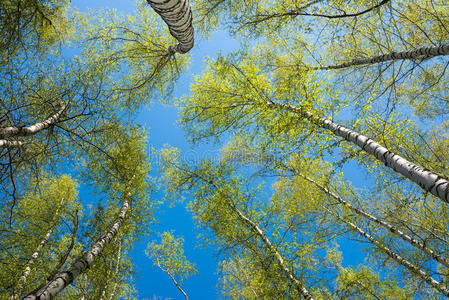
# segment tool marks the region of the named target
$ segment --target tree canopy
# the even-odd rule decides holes
[[[69,1],[7,0],[0,3],[0,180],[1,188],[0,223],[0,298],[15,299],[137,299],[141,296],[133,283],[137,267],[132,254],[138,243],[148,244],[145,254],[186,300],[189,296],[188,280],[202,275],[199,266],[188,257],[184,238],[176,234],[176,228],[160,233],[154,231],[159,209],[170,209],[170,203],[183,203],[201,232],[201,243],[214,249],[217,262],[217,294],[226,299],[438,299],[449,295],[449,150],[449,76],[449,3],[445,0],[412,1],[408,0],[319,1],[151,0],[137,2],[134,12],[128,15],[112,9],[80,11]],[[179,124],[193,149],[214,148],[218,154],[212,157],[202,154],[193,161],[185,159],[182,151],[169,146],[153,150],[150,131],[138,119],[139,113],[158,100],[177,112]],[[200,53],[209,56],[187,91],[173,92],[188,79],[190,59],[218,31],[225,31],[240,44],[232,53]]]

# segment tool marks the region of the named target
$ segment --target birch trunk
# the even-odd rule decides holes
[[[35,261],[37,259],[45,245],[47,244],[52,234],[59,216],[60,209],[65,202],[65,199],[62,199],[60,206],[57,207],[54,215],[52,219],[50,227],[32,255],[30,259],[27,263],[21,276],[17,284],[17,287],[15,292],[11,298],[11,300],[19,299],[25,285],[27,281],[28,277],[31,272],[31,268]]]
[[[292,171],[297,175],[308,181],[340,203],[358,215],[364,217],[385,228],[392,233],[396,235],[414,247],[424,252],[434,260],[448,268],[449,268],[449,261],[443,257],[442,257],[433,250],[429,248],[424,244],[410,236],[388,223],[362,210],[355,207],[350,203],[346,201],[336,194],[332,192],[328,189],[314,180],[304,175],[297,172],[294,169],[290,168],[288,169]]]
[[[275,103],[270,101],[266,104],[270,107],[278,107],[298,114],[312,123],[322,128],[327,129],[336,135],[356,145],[364,151],[394,170],[417,184],[426,191],[436,196],[445,202],[449,204],[449,182],[445,179],[434,173],[409,161],[402,157],[390,151],[373,140],[365,136],[343,126],[337,124],[330,120],[318,117],[309,112],[294,106]]]
[[[74,281],[81,274],[91,267],[106,245],[108,245],[118,233],[130,207],[128,200],[124,200],[118,216],[110,227],[107,233],[102,236],[91,248],[85,255],[81,257],[74,263],[73,263],[69,269],[58,274],[55,279],[52,280],[41,289],[34,293],[28,295],[24,300],[43,300],[52,299],[66,287]],[[126,196],[129,197],[130,193]]]
[[[244,215],[229,199],[225,194],[224,196],[228,199],[227,203],[233,212],[237,215],[239,219],[251,229],[256,235],[260,237],[263,242],[268,249],[273,255],[284,273],[288,278],[298,292],[304,299],[313,300],[312,296],[296,277],[293,273],[285,264],[283,258],[260,228],[251,220]],[[189,172],[194,176],[211,185],[220,193],[221,193],[220,189],[212,180],[208,180],[195,173]]]
[[[16,290],[14,294],[11,296],[11,300],[13,300],[20,299],[20,295],[27,281],[28,277],[31,272],[31,268],[34,263],[34,262],[38,257],[43,248],[47,243],[50,238],[52,233],[53,233],[54,228],[52,225],[51,227],[47,232],[44,237],[41,241],[25,267],[23,272],[17,284]]]
[[[243,214],[233,203],[229,202],[229,205],[239,218],[242,221],[248,225],[254,233],[256,233],[262,240],[266,246],[272,253],[276,259],[279,265],[283,271],[294,285],[298,291],[300,295],[302,295],[304,299],[314,300],[313,299],[312,295],[304,288],[300,282],[285,264],[283,258],[263,232],[257,225]]]
[[[172,36],[178,41],[178,45],[169,49],[170,52],[177,52],[183,54],[188,52],[194,46],[194,29],[192,25],[192,14],[188,0],[147,0],[148,4],[157,12],[167,25]]]
[[[25,144],[21,141],[14,141],[4,140],[0,140],[0,148],[19,148],[23,146]]]
[[[122,242],[121,240],[119,243],[117,258],[114,274],[114,278],[119,278],[117,277],[119,270],[119,266],[121,258]],[[118,283],[116,280],[110,295],[109,300],[112,300],[115,294],[115,293]],[[101,300],[105,299],[107,290],[108,288],[108,284],[106,284],[104,288],[101,296],[100,299]],[[112,270],[113,265],[112,261],[111,260],[110,267]],[[108,272],[108,277],[110,276],[110,272]]]
[[[353,59],[352,61],[340,64],[326,66],[320,67],[313,67],[309,69],[316,70],[329,70],[340,69],[363,65],[368,65],[385,62],[391,61],[402,60],[421,60],[430,58],[449,54],[449,44],[445,44],[437,47],[422,47],[415,50],[396,52],[392,52],[387,54],[366,58]]]
[[[12,126],[8,127],[0,128],[0,140],[8,137],[25,136],[29,136],[34,135],[40,131],[49,127],[57,122],[62,114],[66,108],[66,105],[63,105],[59,111],[47,119],[41,122],[36,123],[28,127],[18,127]]]
[[[165,269],[160,265],[159,261],[157,261],[157,266],[165,273],[169,276],[175,285],[181,293],[182,293],[186,300],[188,300],[188,297],[186,293],[182,288],[179,283],[178,283],[174,277],[169,271]]]
[[[323,208],[327,211],[337,217],[341,221],[347,225],[380,249],[397,263],[405,267],[414,274],[446,296],[449,297],[449,290],[441,283],[437,281],[427,273],[411,262],[402,257],[377,240],[369,234],[356,225],[349,221],[341,217],[337,214],[324,207]]]

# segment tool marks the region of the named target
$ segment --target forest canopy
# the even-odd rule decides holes
[[[155,268],[175,294],[169,297],[194,298],[200,295],[186,286],[196,277],[202,285],[216,286],[216,293],[207,298],[256,299],[438,299],[449,296],[449,76],[449,3],[445,0],[404,0],[322,1],[149,0],[136,2],[132,14],[113,9],[78,9],[75,2],[61,0],[5,0],[0,2],[0,174],[1,194],[0,217],[0,299],[138,299],[159,296],[155,278],[140,278],[154,289],[153,295],[142,294],[135,282],[142,268]],[[162,103],[178,116],[173,128],[182,128],[187,147],[153,147],[151,120],[142,123],[140,116],[154,103]],[[181,205],[195,224],[190,230],[200,234],[194,246],[176,232],[186,225],[172,220],[169,231],[157,232],[160,212]],[[217,282],[209,282],[204,275],[195,246],[206,247],[216,263]],[[237,49],[210,53],[207,47],[218,33],[226,37],[218,46],[236,42]],[[141,242],[147,244],[145,264],[137,260],[135,252]],[[185,159],[188,146],[201,154],[193,159]],[[166,128],[160,135],[170,135],[174,129]],[[213,157],[205,154],[204,148],[213,149]]]

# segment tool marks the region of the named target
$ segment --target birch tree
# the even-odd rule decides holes
[[[446,192],[449,184],[446,178],[410,162],[399,155],[392,152],[366,136],[325,118],[320,117],[306,108],[318,105],[311,103],[318,97],[315,84],[311,85],[307,79],[295,80],[302,90],[288,90],[288,87],[274,86],[278,84],[292,83],[276,74],[258,75],[261,70],[245,63],[238,66],[225,59],[219,59],[208,71],[193,89],[194,95],[189,100],[193,102],[186,105],[184,118],[186,125],[192,119],[192,133],[196,133],[196,124],[200,123],[204,124],[197,127],[201,130],[197,136],[204,136],[211,130],[219,133],[223,129],[255,126],[254,131],[265,131],[264,135],[268,135],[278,126],[277,121],[270,120],[265,110],[272,110],[274,114],[280,114],[284,116],[291,113],[298,116],[296,120],[291,115],[287,121],[283,120],[279,122],[287,123],[290,131],[294,122],[309,122],[317,127],[328,130],[335,135],[353,144],[394,170],[417,184],[425,190],[438,197],[443,201],[448,202],[449,196]],[[292,99],[303,97],[298,100],[303,103],[298,106],[290,104]],[[217,78],[222,78],[223,82],[217,82]],[[209,80],[213,73],[214,81]],[[215,97],[219,97],[220,101],[216,101]],[[219,114],[213,112],[218,110]],[[307,78],[307,74],[302,75]],[[256,115],[261,117],[252,117]]]
[[[72,178],[65,176],[58,178],[52,178],[42,173],[41,179],[29,183],[29,188],[17,205],[17,214],[13,214],[12,221],[13,226],[10,226],[8,221],[10,217],[2,210],[2,247],[3,251],[2,260],[9,266],[1,268],[2,275],[1,292],[3,298],[19,299],[33,285],[37,284],[41,278],[46,276],[49,269],[53,267],[52,258],[60,252],[53,250],[62,247],[66,239],[71,235],[71,231],[76,229],[76,226],[72,227],[70,220],[75,218],[80,206],[77,202],[77,185]],[[65,218],[68,223],[63,223]]]
[[[116,201],[120,201],[117,214],[111,221],[99,238],[85,253],[71,264],[66,270],[59,273],[40,289],[28,295],[25,299],[52,299],[74,281],[83,273],[93,266],[97,258],[119,233],[123,231],[128,221],[130,214],[131,206],[135,206],[134,210],[141,209],[146,204],[144,200],[138,198],[147,198],[148,185],[146,179],[149,165],[145,161],[146,157],[141,135],[136,132],[126,139],[124,134],[125,140],[118,140],[116,145],[110,144],[109,155],[112,161],[105,161],[101,167],[91,161],[90,172],[96,175],[94,179],[97,184],[101,181],[103,181],[105,191],[111,193],[112,202]],[[130,222],[138,222],[136,219]]]
[[[78,217],[74,218],[73,227],[80,227],[79,231],[66,229],[70,234],[63,235],[45,226],[35,232],[37,241],[28,246],[19,243],[13,247],[21,257],[12,256],[10,261],[21,265],[14,275],[6,277],[0,288],[5,297],[52,298],[58,293],[61,297],[88,297],[99,298],[103,294],[109,297],[128,297],[133,294],[130,287],[132,268],[127,255],[134,242],[147,235],[147,226],[152,220],[151,211],[153,204],[149,199],[148,167],[143,134],[134,129],[133,117],[141,107],[149,103],[152,95],[169,94],[174,81],[186,65],[187,58],[175,58],[166,50],[173,41],[165,27],[158,27],[159,16],[151,13],[151,8],[141,3],[134,19],[111,12],[103,12],[97,16],[64,11],[64,16],[71,20],[63,24],[68,28],[79,55],[74,58],[59,50],[70,46],[62,36],[56,45],[49,42],[45,51],[27,51],[27,47],[33,47],[34,36],[29,36],[30,40],[22,40],[23,45],[14,48],[18,55],[8,57],[1,69],[1,136],[3,148],[1,154],[2,206],[1,214],[6,232],[15,232],[21,210],[27,191],[27,182],[38,179],[41,169],[55,177],[65,170],[74,173],[84,187],[89,186],[96,192],[98,201],[91,200],[93,209],[101,219],[89,214],[81,219],[84,223],[78,226]],[[17,243],[17,237],[7,236],[7,243]],[[2,48],[2,59],[8,55],[10,49]],[[79,283],[64,290],[74,279]],[[117,261],[113,258],[119,251],[122,258]],[[51,2],[38,3],[33,4],[53,6]],[[51,213],[63,214],[53,207]],[[7,274],[9,268],[2,268],[1,272]],[[45,23],[45,31],[53,25]],[[23,264],[24,256],[30,265]],[[29,29],[40,31],[39,26]],[[35,196],[33,206],[39,202]],[[115,275],[104,278],[107,273]],[[28,232],[21,239],[26,240]],[[102,283],[95,287],[94,282]]]
[[[10,62],[1,69],[1,125],[2,137],[0,142],[2,146],[0,158],[0,179],[4,188],[4,203],[13,212],[18,199],[27,181],[31,180],[36,169],[57,169],[59,162],[71,168],[77,164],[88,148],[101,150],[101,146],[95,142],[107,131],[117,130],[112,124],[131,123],[130,120],[140,107],[150,102],[149,95],[158,93],[168,95],[177,77],[186,65],[186,58],[182,57],[175,59],[166,55],[166,49],[172,41],[169,33],[159,29],[156,25],[159,17],[151,13],[151,8],[142,3],[137,10],[135,18],[126,18],[111,12],[102,12],[102,16],[82,15],[74,11],[69,12],[70,20],[67,24],[72,32],[74,46],[81,52],[77,58],[54,54],[61,48],[70,46],[63,39],[52,51],[56,52],[28,53],[26,64],[22,60],[25,52],[20,56],[10,58]],[[100,22],[101,17],[108,22]]]
[[[183,238],[175,238],[174,235],[168,232],[164,232],[161,236],[161,243],[152,242],[148,244],[147,250],[145,250],[145,254],[151,259],[153,260],[153,264],[170,277],[176,287],[182,294],[186,300],[188,300],[188,295],[181,285],[184,280],[198,273],[194,264],[188,261],[184,254],[183,243]]]
[[[327,169],[322,164],[318,167],[313,167],[314,163],[303,161],[294,160],[295,168],[287,167],[290,170],[298,174],[298,169],[305,173],[298,176],[302,181],[316,187],[319,191],[324,193],[331,197],[329,204],[324,204],[327,200],[319,200],[321,207],[324,211],[335,215],[338,221],[342,222],[371,242],[381,251],[373,251],[376,258],[386,254],[396,263],[404,266],[410,270],[410,276],[416,276],[418,281],[425,281],[442,293],[446,293],[445,288],[445,283],[431,278],[432,271],[428,269],[423,262],[429,260],[417,254],[409,247],[414,247],[425,256],[431,257],[442,266],[446,264],[444,256],[440,257],[442,261],[435,256],[443,255],[447,246],[445,243],[432,244],[440,254],[436,254],[433,250],[426,249],[432,242],[420,245],[419,240],[425,240],[424,236],[428,235],[418,231],[410,230],[413,222],[417,222],[420,218],[419,213],[412,217],[416,221],[412,221],[408,224],[392,225],[387,222],[375,217],[370,213],[367,214],[362,208],[358,208],[347,202],[342,202],[343,198],[328,190],[332,187],[338,189],[337,185],[329,176],[323,177],[323,170]],[[340,193],[348,195],[353,195],[357,193],[351,190],[348,184],[341,183],[342,187]],[[284,190],[295,193],[302,193],[303,186],[298,181],[298,187],[291,186]],[[350,196],[359,207],[363,205],[370,207],[369,203],[375,201],[364,201],[354,196]],[[380,233],[383,231],[375,226],[382,226],[391,238],[387,238]],[[402,245],[399,241],[395,242],[393,237],[401,239],[409,244]],[[319,181],[324,183],[319,183],[307,176],[316,176],[320,177]],[[406,251],[399,250],[391,250],[393,245],[398,249],[405,247]],[[335,200],[343,206],[339,209],[336,204],[331,201]],[[370,233],[360,227],[362,226],[370,227]],[[444,220],[444,217],[436,217],[433,222],[438,222],[438,219]],[[411,232],[405,235],[403,231],[400,229],[403,225],[404,231]],[[400,215],[397,211],[392,210],[392,213]],[[340,211],[339,216],[334,210]],[[391,215],[388,219],[395,219]],[[370,226],[367,221],[373,222]],[[323,184],[329,186],[326,189]],[[388,203],[392,206],[392,201]]]
[[[194,30],[192,24],[193,20],[189,2],[188,0],[180,0],[164,1],[148,0],[148,2],[151,6],[161,17],[167,25],[170,31],[171,35],[177,39],[179,43],[177,46],[168,48],[170,52],[178,52],[183,54],[189,51],[194,46]]]
[[[276,240],[278,230],[272,230],[278,226],[286,231],[279,235],[286,244],[276,242],[272,243],[273,247],[279,247],[285,251],[281,257],[290,256],[293,252],[297,261],[307,259],[311,255],[310,265],[305,264],[297,265],[292,270],[309,275],[308,279],[323,284],[324,276],[339,278],[339,286],[327,285],[315,287],[314,292],[319,297],[331,297],[348,289],[355,295],[365,295],[369,298],[377,299],[385,298],[392,299],[406,295],[417,295],[421,293],[417,285],[426,282],[438,290],[445,294],[444,284],[415,273],[426,274],[425,266],[416,264],[387,247],[353,222],[366,223],[356,218],[350,221],[351,214],[342,206],[343,217],[333,218],[336,208],[333,199],[325,199],[330,195],[319,186],[312,187],[308,181],[288,183],[290,179],[282,179],[276,185],[275,195],[268,201],[254,202],[253,197],[260,197],[262,193],[255,191],[246,193],[241,189],[235,191],[231,186],[215,187],[219,184],[229,184],[235,180],[244,186],[244,180],[228,177],[231,161],[225,160],[219,169],[214,169],[214,163],[202,162],[200,167],[186,169],[186,164],[166,166],[166,180],[170,180],[167,186],[171,194],[178,191],[195,192],[194,199],[190,206],[197,215],[198,221],[203,225],[212,229],[219,245],[229,256],[222,266],[223,275],[221,283],[225,294],[236,298],[243,295],[252,298],[274,295],[294,298],[294,294],[277,294],[277,288],[270,288],[271,294],[265,289],[266,280],[274,280],[278,286],[283,284],[279,275],[270,275],[273,270],[267,266],[263,266],[262,251],[250,237],[239,238],[227,224],[231,224],[231,220],[225,222],[218,201],[220,195],[233,192],[231,199],[250,215],[257,217],[257,210],[266,205],[264,219],[266,233],[270,232],[272,239]],[[417,283],[413,288],[401,288],[404,280],[385,270],[381,279],[366,266],[360,267],[365,271],[358,271],[366,277],[359,277],[359,282],[354,283],[357,279],[350,279],[351,270],[335,266],[336,273],[327,276],[320,267],[326,268],[339,265],[331,255],[325,258],[307,253],[313,249],[324,249],[328,243],[335,242],[340,235],[347,235],[347,231],[341,229],[339,222],[350,222],[355,233],[369,236],[374,248],[380,247],[381,251],[374,255],[394,257],[396,263],[411,268],[408,276],[415,278]],[[321,174],[327,168],[308,162],[300,163],[312,177],[311,171]],[[227,217],[238,216],[245,218],[241,210],[237,209],[241,214],[227,207],[229,203],[223,203],[232,213]],[[239,154],[234,153],[233,159],[247,165],[247,161],[239,159]],[[167,151],[168,162],[173,162],[175,154]],[[296,232],[305,238],[298,240],[294,238]],[[358,289],[351,288],[352,284],[363,285]],[[244,275],[248,268],[252,270],[249,277]],[[237,199],[244,194],[248,195],[241,202]],[[215,192],[217,189],[222,192],[218,196]],[[262,269],[258,269],[258,264],[262,264]],[[242,150],[241,145],[234,148]],[[279,219],[273,217],[279,213]],[[322,209],[322,205],[330,207]],[[211,199],[203,203],[204,199]],[[192,189],[199,188],[198,192]],[[256,163],[262,161],[255,159]],[[209,243],[215,239],[210,238]],[[325,177],[319,180],[329,179]],[[243,233],[241,228],[238,232]]]
[[[258,49],[244,50],[209,62],[208,69],[198,78],[192,88],[192,95],[178,101],[182,111],[182,123],[192,141],[199,143],[207,138],[221,141],[230,134],[243,134],[249,141],[261,144],[284,159],[292,153],[301,153],[301,159],[308,163],[310,158],[327,158],[333,162],[343,162],[356,157],[376,179],[377,193],[371,205],[364,201],[357,208],[339,200],[344,199],[330,192],[328,184],[315,186],[312,194],[308,190],[315,180],[306,181],[290,200],[277,198],[282,210],[292,219],[311,214],[330,227],[326,233],[331,237],[349,229],[352,238],[368,240],[371,261],[386,260],[385,265],[399,267],[402,273],[391,272],[391,277],[398,281],[398,287],[390,289],[391,295],[400,293],[402,287],[410,283],[413,288],[405,293],[427,296],[447,293],[445,279],[445,258],[438,262],[438,256],[446,251],[445,241],[435,241],[442,235],[432,228],[424,235],[425,228],[429,229],[429,223],[423,224],[420,217],[434,209],[435,198],[425,194],[435,187],[433,183],[447,186],[447,177],[444,171],[445,160],[435,156],[437,147],[430,146],[431,136],[424,133],[435,124],[419,127],[406,120],[416,118],[409,112],[427,111],[419,116],[428,122],[434,115],[443,116],[446,110],[445,92],[447,85],[445,79],[447,39],[445,3],[438,1],[426,1],[415,7],[409,2],[365,1],[352,5],[339,2],[340,11],[336,11],[337,3],[329,1],[316,1],[288,3],[255,1],[242,3],[233,1],[199,1],[196,6],[200,27],[206,32],[226,22],[235,36],[252,39],[257,37]],[[383,164],[392,166],[385,158],[390,155],[396,156],[395,162],[414,161],[414,169],[432,172],[432,182],[421,194],[401,180],[412,176],[409,171],[401,172],[398,164],[388,172],[378,168]],[[439,228],[447,215],[447,205],[441,204],[440,216],[425,219]],[[417,217],[402,218],[399,207],[418,211]],[[339,148],[335,147],[343,143],[327,135],[325,129],[351,143]],[[369,288],[373,283],[360,282],[368,288],[358,290],[374,298],[379,297]],[[447,202],[446,187],[432,194]],[[375,156],[369,145],[380,146],[385,156]],[[369,210],[382,206],[382,221]],[[355,127],[381,138],[375,141]],[[418,290],[424,285],[431,288],[430,292]],[[431,258],[435,259],[430,268],[425,262]],[[429,238],[435,242],[429,250],[427,242]],[[438,96],[428,102],[429,94]],[[435,141],[435,145],[443,145],[444,141]],[[340,279],[346,275],[341,267]],[[439,70],[433,77],[431,70]],[[413,83],[424,84],[416,88]],[[408,194],[414,197],[407,201]],[[417,101],[421,107],[413,106]],[[355,148],[359,140],[364,141]],[[327,206],[320,206],[325,201]]]
[[[185,164],[176,162],[176,152],[166,149],[164,166],[168,192],[175,195],[180,192],[193,193],[194,200],[190,205],[200,225],[205,226],[213,230],[214,235],[208,242],[215,241],[220,248],[233,258],[248,255],[256,268],[260,268],[260,281],[275,285],[264,286],[262,290],[257,292],[259,297],[274,295],[293,298],[298,297],[309,299],[326,294],[327,282],[324,280],[312,288],[305,286],[305,282],[313,278],[313,274],[321,272],[326,273],[314,260],[315,252],[320,237],[315,237],[318,241],[314,245],[314,238],[302,238],[289,231],[293,225],[276,214],[276,204],[270,204],[256,198],[257,190],[251,191],[244,182],[233,176],[232,168],[226,167],[224,161],[217,164],[205,161],[193,168]],[[283,239],[289,234],[289,243],[282,243]]]
[[[340,1],[294,1],[290,3],[257,1],[242,4],[236,1],[197,1],[195,14],[199,23],[198,27],[207,32],[225,23],[236,36],[252,39],[270,40],[275,37],[274,32],[289,42],[294,50],[290,52],[295,59],[293,63],[279,65],[279,67],[294,70],[299,67],[319,69],[338,84],[338,90],[345,90],[352,99],[352,107],[359,112],[368,105],[378,106],[377,112],[387,113],[404,105],[418,112],[416,102],[438,112],[447,111],[447,103],[444,99],[444,92],[436,94],[432,93],[433,85],[440,86],[440,80],[444,80],[447,61],[445,57],[429,55],[415,56],[419,52],[432,49],[446,53],[447,43],[447,2],[436,0],[423,1],[418,4],[408,1],[365,1],[354,3],[348,3]],[[427,102],[420,101],[421,97],[427,97]],[[302,76],[299,71],[296,76]],[[418,86],[418,81],[424,85]],[[414,95],[408,91],[415,91]]]
[[[396,214],[399,218],[403,213],[396,211],[394,202],[373,198],[370,194],[355,196],[357,192],[353,190],[348,183],[334,183],[341,181],[339,175],[326,174],[329,165],[309,161],[306,157],[298,155],[292,162],[292,166],[281,165],[262,152],[270,148],[262,143],[258,146],[261,151],[247,147],[249,138],[243,137],[230,144],[223,153],[226,165],[237,163],[248,169],[248,164],[255,164],[257,169],[266,164],[271,165],[268,169],[280,167],[281,171],[278,176],[287,176],[281,169],[290,171],[297,175],[296,179],[289,183],[290,179],[280,180],[276,197],[279,206],[286,218],[296,219],[305,214],[312,214],[311,220],[323,220],[324,224],[320,224],[319,229],[314,227],[316,235],[321,229],[321,225],[330,229],[324,233],[327,240],[332,240],[333,236],[341,234],[341,227],[346,227],[344,220],[352,224],[351,228],[364,237],[366,233],[374,243],[373,252],[369,254],[371,261],[383,261],[385,254],[392,259],[391,264],[398,263],[411,269],[406,275],[396,275],[392,274],[390,278],[385,275],[392,272],[386,270],[380,283],[376,274],[370,277],[374,282],[361,282],[367,287],[359,289],[358,293],[371,293],[369,297],[378,298],[377,290],[367,289],[373,284],[379,284],[385,288],[385,294],[381,298],[396,298],[400,295],[413,294],[432,295],[432,292],[420,291],[419,287],[423,282],[427,282],[436,289],[444,293],[445,282],[438,282],[438,276],[444,276],[444,271],[438,273],[437,277],[427,280],[427,274],[433,273],[432,268],[445,269],[444,254],[447,248],[445,242],[438,242],[432,237],[434,233],[429,232],[425,233],[413,224],[424,218],[420,212],[408,213],[410,217],[407,224],[394,222]],[[374,212],[379,213],[378,202],[383,202],[387,205],[393,206],[387,214],[385,221],[364,210],[363,206]],[[444,209],[440,213],[436,213],[432,223],[437,224],[440,220],[444,222],[446,213]],[[244,283],[251,284],[251,280],[225,277],[236,285]],[[326,213],[328,209],[341,211],[343,217],[332,220],[332,214]],[[334,192],[330,192],[331,187],[352,199],[354,205],[348,202]],[[400,285],[404,280],[406,285],[412,284],[413,288],[407,291],[401,290]],[[298,230],[303,232],[314,225],[304,226],[300,223]],[[435,260],[432,267],[425,266],[431,256]],[[338,271],[349,280],[347,272],[338,267]],[[255,173],[262,176],[267,170],[262,167],[262,171]],[[368,233],[360,226],[367,226],[372,233]],[[237,291],[228,286],[227,290],[236,293]],[[385,245],[393,245],[397,250],[393,250]],[[437,250],[424,249],[430,245]],[[417,254],[412,248],[414,247],[422,254]],[[417,271],[424,276],[415,276]],[[443,260],[438,262],[437,255]],[[329,208],[322,209],[323,204]],[[310,179],[316,176],[320,179]],[[418,242],[425,240],[425,244]],[[384,232],[379,226],[386,229]],[[381,268],[386,268],[382,263]],[[248,288],[247,292],[252,293]]]

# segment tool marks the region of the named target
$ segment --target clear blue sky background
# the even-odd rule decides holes
[[[191,215],[185,209],[186,204],[179,203],[172,207],[164,204],[155,216],[160,223],[150,228],[156,232],[172,231],[177,236],[182,236],[185,241],[185,253],[188,259],[196,264],[199,274],[185,281],[183,286],[191,299],[214,299],[218,297],[216,286],[218,282],[216,253],[212,247],[204,248],[198,247],[199,243],[196,236],[199,232],[195,226]],[[145,109],[138,115],[138,122],[146,128],[150,134],[149,143],[156,149],[160,149],[165,145],[175,146],[182,151],[185,157],[197,160],[205,156],[209,158],[218,152],[219,145],[208,145],[194,148],[186,142],[184,134],[177,124],[178,114],[175,108],[158,103],[154,103],[151,107]],[[138,299],[152,299],[155,295],[159,299],[185,299],[173,284],[168,276],[156,267],[152,263],[144,254],[148,242],[159,239],[155,234],[151,239],[144,240],[137,244],[131,255],[136,267],[135,286],[138,292]],[[173,98],[189,93],[189,88],[194,76],[200,74],[207,57],[215,58],[218,52],[227,53],[238,48],[238,43],[230,38],[224,30],[213,34],[209,40],[196,40],[196,45],[191,51],[191,64],[189,70],[182,75],[176,86]],[[121,0],[97,1],[79,0],[72,1],[72,5],[83,11],[87,9],[114,8],[123,13],[132,13],[135,7],[135,2]],[[360,246],[352,241],[343,240],[340,248],[345,254],[344,265],[354,265],[361,262]],[[159,198],[154,200],[162,200],[163,194],[159,192],[153,196]],[[155,169],[152,175],[157,175]],[[157,163],[153,158],[153,164]]]

